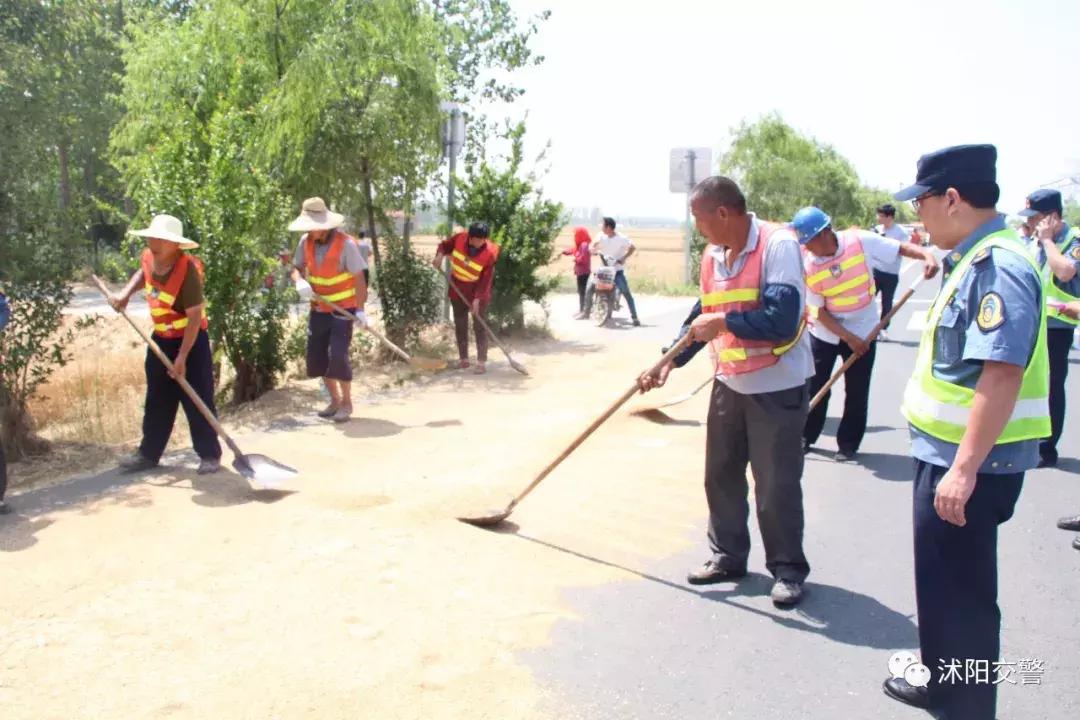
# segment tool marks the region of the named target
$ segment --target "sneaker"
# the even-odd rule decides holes
[[[209,475],[217,473],[221,470],[220,458],[203,458],[200,463],[197,470],[197,475]]]
[[[485,362],[479,360],[473,371],[474,374],[484,374],[486,371]]]
[[[350,408],[342,407],[336,412],[332,418],[333,422],[338,423],[343,423],[348,422],[351,418],[352,409]]]
[[[142,455],[139,451],[136,451],[129,456],[120,460],[118,466],[121,471],[127,473],[133,473],[151,469],[158,466],[158,462],[149,459]]]
[[[470,367],[470,363],[468,359],[460,359],[458,363],[458,368],[463,370]]]
[[[857,454],[853,451],[843,450],[838,450],[834,456],[834,461],[840,463],[854,462]]]
[[[777,579],[773,586],[770,595],[774,604],[784,606],[793,606],[798,604],[802,599],[804,594],[803,583],[784,579]]]
[[[322,410],[317,413],[318,417],[323,418],[330,418],[334,416],[338,410],[338,406],[334,403],[330,403],[326,408]]]
[[[13,511],[10,505],[0,499],[0,516],[5,515],[11,514]]]
[[[709,559],[698,569],[690,572],[687,577],[687,583],[694,585],[704,585],[740,579],[746,575],[746,569],[734,570],[724,567],[716,559]]]

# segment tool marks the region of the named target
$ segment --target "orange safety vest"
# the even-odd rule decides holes
[[[309,238],[305,242],[305,263],[307,270],[307,279],[315,292],[345,309],[355,309],[359,306],[356,296],[356,281],[354,273],[340,271],[340,260],[347,242],[354,239],[345,233],[334,230],[330,242],[330,246],[321,263],[316,264],[315,255],[315,242]],[[317,312],[333,312],[332,308],[325,303],[313,299],[312,306]]]
[[[822,297],[825,302],[824,308],[832,314],[854,312],[872,304],[876,290],[872,273],[866,259],[858,232],[850,228],[839,235],[842,251],[838,256],[823,263],[804,247],[804,263],[805,279],[808,290]],[[811,314],[816,316],[817,307],[811,309]]]
[[[451,254],[451,270],[453,278],[459,283],[474,283],[478,281],[481,273],[484,269],[495,264],[499,253],[499,246],[488,240],[485,245],[477,255],[472,257],[468,256],[468,234],[463,232],[454,237],[454,248]]]
[[[759,221],[759,236],[755,249],[747,256],[743,267],[737,275],[724,279],[717,278],[709,246],[703,252],[700,277],[702,313],[721,312],[744,312],[759,308],[763,273],[763,261],[768,243],[775,232],[785,228],[781,225]],[[780,356],[796,345],[806,325],[805,315],[793,340],[780,344],[769,341],[742,339],[729,332],[722,333],[710,342],[710,351],[715,360],[717,373],[729,376],[752,372],[771,366],[779,362]]]
[[[204,276],[203,264],[198,258],[182,253],[162,284],[153,278],[153,256],[150,250],[146,248],[141,257],[141,265],[144,277],[146,298],[152,318],[155,335],[168,339],[182,338],[189,321],[186,314],[175,311],[173,307],[187,275],[189,262],[194,263],[201,280]],[[204,307],[200,327],[201,331],[208,329],[208,323]]]

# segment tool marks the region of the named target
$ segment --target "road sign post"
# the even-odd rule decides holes
[[[690,207],[690,193],[697,182],[709,175],[711,165],[712,155],[710,148],[674,148],[670,153],[669,186],[671,192],[686,193],[684,239],[684,266],[683,279],[685,284],[692,284],[692,246],[693,228]]]
[[[444,102],[440,104],[440,109],[450,114],[443,121],[440,129],[443,149],[443,156],[448,159],[447,212],[447,222],[449,231],[453,233],[454,223],[454,188],[456,168],[456,158],[464,144],[465,134],[465,118],[461,108],[457,103]],[[442,304],[442,314],[444,322],[449,322],[450,314],[450,304],[448,298],[444,296]],[[450,262],[448,256],[444,261],[443,270],[447,284],[451,283]]]

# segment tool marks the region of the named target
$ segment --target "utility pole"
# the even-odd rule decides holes
[[[447,222],[448,230],[452,233],[454,226],[454,188],[456,169],[456,157],[463,146],[465,133],[465,120],[463,112],[459,104],[448,102],[440,103],[440,109],[450,115],[442,122],[441,131],[443,143],[443,156],[448,159],[447,210]],[[450,303],[445,296],[442,305],[443,322],[449,322],[450,316]],[[448,256],[444,261],[443,271],[447,284],[451,283],[450,262]]]
[[[711,149],[704,147],[674,148],[670,154],[669,179],[669,190],[674,193],[684,193],[686,198],[684,237],[683,280],[685,284],[694,284],[692,273],[692,249],[693,227],[690,204],[690,194],[697,183],[708,174],[712,159]]]

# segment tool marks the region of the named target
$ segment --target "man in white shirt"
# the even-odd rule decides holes
[[[807,282],[806,303],[811,310],[810,339],[816,374],[811,382],[810,395],[814,397],[830,378],[838,357],[847,362],[853,353],[859,357],[844,374],[845,400],[843,413],[836,437],[838,449],[834,459],[840,463],[854,460],[866,430],[869,390],[877,343],[869,337],[879,320],[873,301],[875,283],[870,279],[880,268],[893,265],[901,256],[923,261],[927,279],[937,273],[939,265],[936,258],[929,250],[867,231],[853,229],[839,233],[834,232],[830,217],[816,207],[808,207],[797,212],[792,222],[795,232],[806,253],[804,263]],[[804,453],[818,440],[824,426],[830,393],[809,412],[803,435]]]
[[[877,290],[881,295],[881,316],[883,317],[891,310],[896,290],[899,283],[899,275],[901,262],[900,255],[896,255],[891,262],[886,263],[874,270],[874,279]],[[891,204],[884,204],[877,209],[877,216],[878,224],[874,229],[878,234],[904,244],[909,243],[910,235],[907,230],[895,222],[896,208]],[[883,341],[888,341],[887,329],[888,323],[878,337]]]
[[[785,226],[765,222],[747,212],[745,197],[732,179],[716,176],[701,181],[691,194],[691,209],[698,228],[710,243],[703,256],[702,297],[681,330],[694,340],[672,363],[662,368],[656,378],[646,374],[638,379],[642,392],[663,385],[673,367],[681,367],[708,342],[717,368],[707,419],[705,478],[711,556],[702,567],[689,573],[687,582],[698,585],[732,581],[746,576],[749,551],[747,463],[753,472],[757,518],[765,549],[766,566],[775,579],[770,597],[777,606],[795,606],[803,598],[803,584],[810,569],[802,548],[804,521],[801,482],[805,457],[799,448],[808,405],[807,379],[814,373],[803,321],[805,298],[801,249],[792,231]]]
[[[626,299],[634,326],[640,326],[636,306],[625,275],[625,262],[637,250],[628,238],[616,232],[616,221],[610,217],[604,217],[602,225],[602,234],[590,247],[590,254],[602,256],[615,268],[616,272],[614,281],[617,289]],[[594,291],[591,276],[586,291],[584,308],[578,317],[587,317],[591,313]]]

